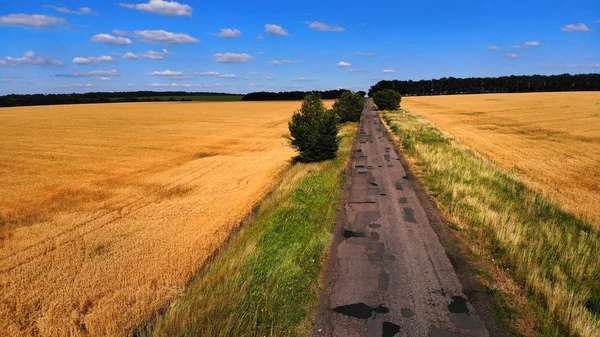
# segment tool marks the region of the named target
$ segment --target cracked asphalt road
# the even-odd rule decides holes
[[[354,153],[344,193],[344,208],[339,215],[340,219],[331,248],[322,294],[313,329],[313,336],[378,336],[443,337],[466,336],[488,337],[489,333],[462,291],[462,286],[415,193],[407,182],[405,172],[384,127],[371,103],[366,103],[359,131],[354,147]]]

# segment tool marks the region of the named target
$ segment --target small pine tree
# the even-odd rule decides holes
[[[314,93],[306,96],[302,103],[301,109],[295,112],[288,126],[291,134],[289,138],[290,146],[299,152],[301,160],[307,162],[316,162],[335,158],[339,141],[338,136],[337,117],[334,111],[326,108],[318,93]]]
[[[349,91],[345,91],[336,101],[333,106],[333,109],[339,117],[341,123],[348,122],[359,122],[364,106],[364,94],[362,97],[360,94]]]
[[[385,89],[377,92],[374,94],[373,99],[374,102],[380,110],[396,110],[400,108],[401,96],[397,91],[389,89]]]

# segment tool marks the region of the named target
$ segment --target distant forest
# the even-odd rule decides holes
[[[600,74],[590,74],[573,75],[567,74],[546,76],[542,75],[505,76],[499,77],[469,78],[457,78],[453,77],[419,81],[383,80],[372,86],[369,91],[370,98],[375,92],[386,89],[392,89],[404,96],[440,95],[459,94],[500,93],[572,91],[595,91],[600,90]]]
[[[307,95],[311,93],[315,92],[319,93],[322,99],[336,99],[340,97],[343,92],[348,90],[342,89],[337,90],[319,91],[300,91],[278,92],[279,93],[271,92],[257,92],[246,94],[242,99],[242,101],[259,101],[282,100],[302,100]],[[367,92],[362,92],[364,96]]]
[[[173,91],[162,92],[148,91],[137,91],[133,92],[97,92],[78,94],[74,93],[70,94],[13,94],[0,96],[0,107],[23,106],[46,105],[69,104],[109,103],[132,102],[178,101],[192,101],[192,96],[217,97],[230,97],[234,100],[240,100],[232,98],[242,96],[236,94],[205,92],[195,92]]]

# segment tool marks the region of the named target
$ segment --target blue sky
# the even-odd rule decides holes
[[[437,1],[307,1],[281,2],[248,0],[235,2],[183,0],[176,2],[158,0],[82,1],[42,0],[12,1],[1,0],[0,7],[0,93],[61,93],[94,91],[167,90],[233,92],[329,89],[342,88],[364,91],[381,79],[426,79],[444,77],[494,76],[521,74],[598,73],[600,69],[600,1]]]

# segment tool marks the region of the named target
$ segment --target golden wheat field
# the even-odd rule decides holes
[[[600,92],[560,92],[554,93],[493,94],[415,97],[403,97],[402,108],[426,118],[442,129],[506,169],[514,171],[527,184],[550,198],[578,216],[591,221],[600,229],[600,152]]]
[[[300,102],[237,102],[233,103],[147,103],[32,107],[0,109],[0,277],[0,336],[41,335],[45,336],[126,335],[131,329],[181,294],[189,280],[224,242],[230,233],[274,185],[294,154],[281,136],[287,132],[287,123]]]

